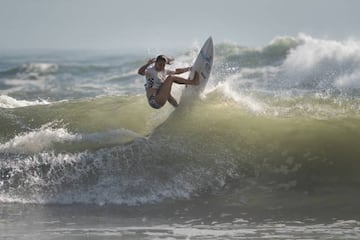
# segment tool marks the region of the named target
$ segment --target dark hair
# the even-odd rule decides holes
[[[165,61],[166,64],[171,64],[174,59],[166,57],[165,55],[158,55],[156,59],[156,62],[161,61]]]
[[[156,62],[159,61],[163,61],[167,62],[167,58],[163,55],[159,55],[158,57],[157,55]]]

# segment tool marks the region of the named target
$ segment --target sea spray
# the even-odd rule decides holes
[[[343,196],[356,192],[359,186],[358,170],[360,153],[358,149],[360,109],[358,77],[359,73],[359,42],[318,39],[303,34],[296,37],[277,37],[266,46],[253,48],[230,43],[217,44],[213,71],[203,96],[182,100],[177,110],[168,104],[157,112],[148,106],[144,90],[144,79],[135,72],[146,60],[146,56],[108,56],[93,54],[72,57],[61,55],[38,60],[21,58],[0,68],[1,109],[0,156],[0,201],[9,203],[20,202],[68,204],[74,203],[93,204],[143,205],[173,201],[220,198],[219,202],[234,205],[259,204],[256,206],[277,206],[278,196],[290,207],[294,204],[293,196],[315,196],[336,206],[343,201],[335,197],[338,193]],[[175,54],[175,67],[190,66],[195,48]],[[173,94],[180,100],[183,86],[173,85]]]

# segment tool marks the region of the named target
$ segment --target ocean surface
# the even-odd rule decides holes
[[[145,79],[137,74],[137,69],[149,59],[159,54],[167,54],[176,58],[171,68],[191,66],[201,44],[197,43],[187,49],[168,52],[149,51],[144,53],[125,54],[108,51],[69,51],[51,50],[4,51],[0,54],[0,238],[5,240],[26,239],[46,240],[55,239],[360,239],[360,42],[352,40],[341,41],[317,39],[308,35],[293,37],[277,37],[265,46],[256,48],[230,43],[215,43],[215,55],[212,73],[206,88],[200,96],[188,95],[185,86],[173,85],[173,94],[181,103],[176,109],[169,104],[157,111],[148,106],[144,92]]]

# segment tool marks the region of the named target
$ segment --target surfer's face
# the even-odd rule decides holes
[[[161,59],[155,62],[155,67],[157,71],[162,71],[165,67],[166,61]]]

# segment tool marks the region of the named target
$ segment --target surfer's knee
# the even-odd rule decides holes
[[[161,107],[160,108],[164,106],[167,101],[168,100],[160,97],[156,99],[157,104]]]
[[[173,83],[174,82],[176,78],[174,76],[170,75],[165,79],[164,83],[165,82],[169,82]]]

